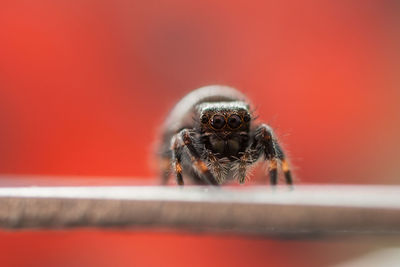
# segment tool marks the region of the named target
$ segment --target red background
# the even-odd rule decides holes
[[[0,1],[0,173],[93,176],[154,177],[154,172],[150,167],[151,151],[160,123],[175,101],[194,88],[210,84],[227,84],[240,89],[254,101],[260,118],[274,127],[291,156],[299,182],[316,183],[372,183],[399,184],[400,92],[399,88],[400,50],[400,5],[395,1],[196,1],[61,1]],[[277,241],[221,236],[198,236],[169,234],[87,231],[0,233],[0,260],[3,266],[88,266],[119,266],[149,263],[156,265],[168,263],[185,266],[191,261],[196,265],[235,266],[248,262],[250,266],[264,266],[268,262],[284,266],[290,262],[312,266],[306,251],[314,251],[318,246],[320,259],[331,262],[328,251],[332,245],[338,253],[349,249],[344,244],[319,242]],[[286,259],[289,249],[295,256]]]

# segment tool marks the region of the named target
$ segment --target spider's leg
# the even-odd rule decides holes
[[[169,158],[162,158],[161,161],[160,166],[161,164],[161,185],[167,185],[169,180],[170,174],[170,168],[171,162]]]
[[[282,149],[274,136],[272,129],[268,125],[262,124],[257,128],[255,137],[256,141],[255,145],[258,149],[260,155],[263,151],[265,157],[269,162],[269,173],[270,181],[271,185],[276,185],[278,176],[278,161],[281,161],[284,174],[287,184],[291,185],[293,184],[292,177],[290,170],[289,165]]]
[[[288,185],[292,185],[293,184],[293,180],[289,164],[287,160],[283,151],[278,142],[275,141],[275,147],[277,152],[277,156],[281,161],[281,167],[283,171],[286,182]]]
[[[277,183],[278,173],[277,166],[278,168],[278,163],[276,158],[271,158],[270,162],[269,163],[268,169],[270,180],[270,184],[272,185],[276,185]]]
[[[168,184],[168,181],[170,177],[171,171],[171,166],[172,168],[171,161],[172,153],[169,149],[168,151],[162,153],[159,157],[159,163],[161,182],[160,180],[161,185],[165,185]]]
[[[209,169],[206,164],[201,158],[198,152],[195,147],[194,147],[192,138],[189,131],[190,130],[184,129],[179,134],[184,146],[187,148],[187,153],[192,163],[193,168],[197,171],[200,177],[207,183],[213,185],[219,185],[219,184]]]
[[[184,185],[184,183],[182,175],[182,165],[181,161],[182,151],[182,146],[180,145],[178,139],[180,138],[176,135],[175,135],[172,140],[172,144],[171,148],[172,152],[172,156],[173,168],[176,175],[176,180],[178,185]]]
[[[261,124],[256,130],[255,140],[253,144],[259,156],[264,155],[265,159],[269,161],[268,171],[271,185],[276,185],[278,176],[278,164],[276,156],[277,154],[275,149],[275,145],[273,139],[273,134],[272,130],[269,126],[265,124]]]

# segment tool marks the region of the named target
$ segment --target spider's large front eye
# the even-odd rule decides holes
[[[225,123],[225,118],[223,116],[219,115],[214,115],[211,122],[212,127],[216,129],[220,129],[223,128],[226,122]]]
[[[239,127],[242,123],[241,117],[235,114],[231,115],[228,119],[228,124],[230,128],[235,129]]]

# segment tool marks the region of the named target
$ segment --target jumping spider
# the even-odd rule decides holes
[[[164,125],[162,143],[160,149],[160,154],[162,173],[162,183],[166,184],[172,170],[176,175],[177,185],[184,185],[183,174],[189,177],[197,184],[205,184],[218,185],[235,178],[239,183],[244,183],[246,179],[246,174],[250,166],[258,161],[263,160],[269,163],[269,175],[271,184],[276,186],[278,175],[278,165],[281,165],[287,184],[292,185],[292,178],[288,163],[282,150],[271,128],[265,124],[255,124],[249,103],[244,95],[233,88],[225,86],[212,85],[200,88],[191,92],[179,101],[168,116]]]

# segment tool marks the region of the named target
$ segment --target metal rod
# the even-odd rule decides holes
[[[123,227],[141,229],[156,228],[191,231],[203,231],[258,234],[265,235],[342,234],[375,234],[400,233],[400,186],[371,186],[305,185],[297,186],[292,190],[284,186],[273,189],[267,186],[249,187],[202,187],[188,186],[183,188],[154,186],[112,186],[100,187],[96,186],[44,187],[14,187],[0,188],[0,228],[11,229],[45,229],[83,227]]]

